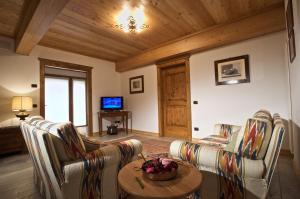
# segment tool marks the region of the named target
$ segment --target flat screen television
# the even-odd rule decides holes
[[[107,111],[114,110],[122,110],[123,108],[123,97],[119,96],[114,96],[116,97],[101,97],[101,110]]]

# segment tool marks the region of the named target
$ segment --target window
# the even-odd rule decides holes
[[[92,84],[91,80],[92,72],[92,67],[45,59],[39,58],[40,62],[40,72],[41,86],[40,93],[41,91],[40,114],[48,120],[55,122],[64,122],[71,121],[75,126],[80,127],[82,133],[86,133],[90,136],[93,136],[92,121],[92,90],[91,88]]]
[[[45,119],[54,122],[65,122],[72,121],[75,126],[87,126],[87,115],[86,108],[87,110],[86,95],[86,79],[76,79],[72,77],[65,77],[45,76]]]
[[[74,125],[79,126],[85,126],[86,124],[86,81],[84,80],[77,79],[73,79],[73,121]]]
[[[46,119],[53,122],[65,122],[70,121],[69,114],[69,80],[64,78],[60,78],[46,77],[45,80],[45,119]]]

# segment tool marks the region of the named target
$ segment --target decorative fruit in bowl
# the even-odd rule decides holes
[[[159,181],[167,180],[171,179],[175,177],[177,173],[178,165],[176,162],[171,159],[163,158],[158,158],[156,159],[149,160],[145,162],[144,162],[141,169],[143,170],[143,175],[152,180]]]

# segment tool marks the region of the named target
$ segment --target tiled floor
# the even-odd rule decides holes
[[[6,157],[0,159],[0,199],[28,198],[39,199],[40,197],[34,185],[33,180],[32,172],[33,170],[31,160],[27,154],[23,155],[15,155]],[[292,167],[292,160],[288,157],[282,155],[279,159],[276,170],[273,177],[270,189],[269,196],[270,199],[293,199],[300,198],[299,193],[300,183],[296,177]],[[107,142],[121,141],[125,139],[132,138],[139,139],[143,144],[143,153],[147,154],[152,153],[159,153],[168,152],[170,143],[174,139],[168,138],[157,138],[152,136],[138,135],[133,134],[125,138],[119,137],[113,137],[115,138],[110,137],[105,139],[101,138]]]

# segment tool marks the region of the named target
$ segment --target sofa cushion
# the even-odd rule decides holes
[[[270,121],[265,119],[248,119],[246,124],[245,129],[242,140],[241,141],[239,145],[238,152],[241,155],[250,159],[256,160],[257,159],[263,159],[266,153],[268,147],[272,132],[272,125]]]
[[[66,123],[58,128],[58,133],[66,146],[66,147],[68,151],[70,155],[71,153],[71,160],[83,159],[84,158],[86,154],[86,150],[82,139],[78,132],[77,132],[75,128],[71,122],[67,123]]]
[[[85,154],[86,150],[83,142],[81,137],[76,130],[74,126],[70,123],[55,123],[44,120],[40,120],[35,123],[36,127],[40,129],[44,130],[50,133],[51,134],[51,138],[57,152],[57,156],[59,157],[60,162],[66,162],[75,160],[81,158],[81,156]]]

